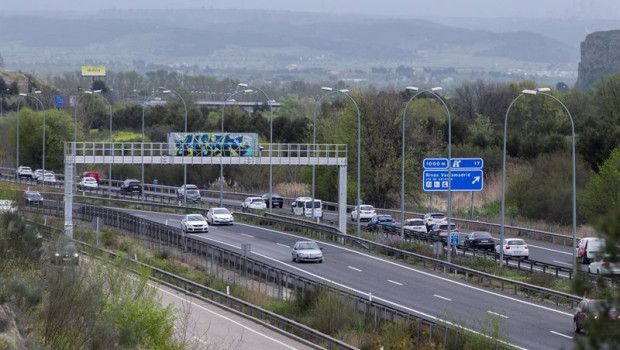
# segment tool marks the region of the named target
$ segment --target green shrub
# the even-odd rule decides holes
[[[10,337],[6,334],[0,334],[0,350],[13,350],[17,349],[17,346],[15,340]]]

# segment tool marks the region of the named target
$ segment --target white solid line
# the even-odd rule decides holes
[[[445,297],[435,294],[433,296],[444,300],[451,301],[453,301],[449,298]]]
[[[388,282],[398,285],[403,286],[403,284],[392,280],[388,280]]]
[[[531,247],[533,247],[539,249],[546,250],[550,251],[567,255],[571,255],[572,256],[573,254],[569,252],[566,252],[554,249],[538,246],[530,244],[527,244]]]
[[[551,331],[549,332],[563,337],[570,339],[573,339],[573,337],[562,334],[554,331]]]
[[[503,315],[495,312],[489,311],[486,312],[497,316],[502,317],[506,319],[508,319],[508,316]]]
[[[347,266],[348,268],[359,272],[362,272],[362,270],[351,266]]]
[[[275,243],[278,245],[288,248],[291,248],[289,246],[281,243]]]
[[[222,318],[245,329],[258,335],[273,341],[286,347],[291,349],[295,349],[295,348],[280,341],[274,338],[270,337],[255,330],[236,321],[214,311],[208,309],[190,300],[185,299],[173,293],[167,291],[161,288],[160,287],[160,291],[161,291],[174,297],[187,302],[207,312]]]
[[[254,238],[254,236],[249,234],[241,233],[241,235],[246,236],[252,238]]]
[[[555,260],[552,261],[559,264],[569,265],[567,266],[572,266],[572,264],[568,263]]]

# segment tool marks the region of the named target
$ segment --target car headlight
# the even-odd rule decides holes
[[[76,258],[80,255],[78,253],[74,253],[73,256],[74,257]]]
[[[60,256],[60,253],[55,253],[56,258],[57,257]]]

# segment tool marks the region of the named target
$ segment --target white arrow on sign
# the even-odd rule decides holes
[[[475,176],[473,182],[472,180],[472,184],[474,184],[480,181],[480,176]]]
[[[455,168],[459,168],[460,166],[460,162],[462,161],[458,160],[454,160],[453,163],[452,167]]]

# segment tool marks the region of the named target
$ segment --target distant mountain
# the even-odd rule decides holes
[[[318,65],[322,62],[362,61],[371,62],[408,62],[412,65],[422,65],[437,61],[457,68],[484,59],[496,59],[555,64],[578,64],[580,51],[570,44],[535,33],[522,31],[506,32],[459,28],[421,19],[385,19],[365,17],[358,15],[326,15],[311,13],[209,9],[202,8],[193,10],[109,10],[81,17],[75,14],[47,16],[40,14],[12,16],[0,14],[0,53],[8,66],[37,62],[49,64],[58,61],[65,65],[78,65],[93,61],[112,61],[130,64],[138,60],[150,63],[164,64],[187,62],[200,65],[235,64],[241,65],[249,59],[259,60],[266,65],[295,63],[303,58],[305,63]],[[468,59],[454,59],[454,55],[462,55]]]

